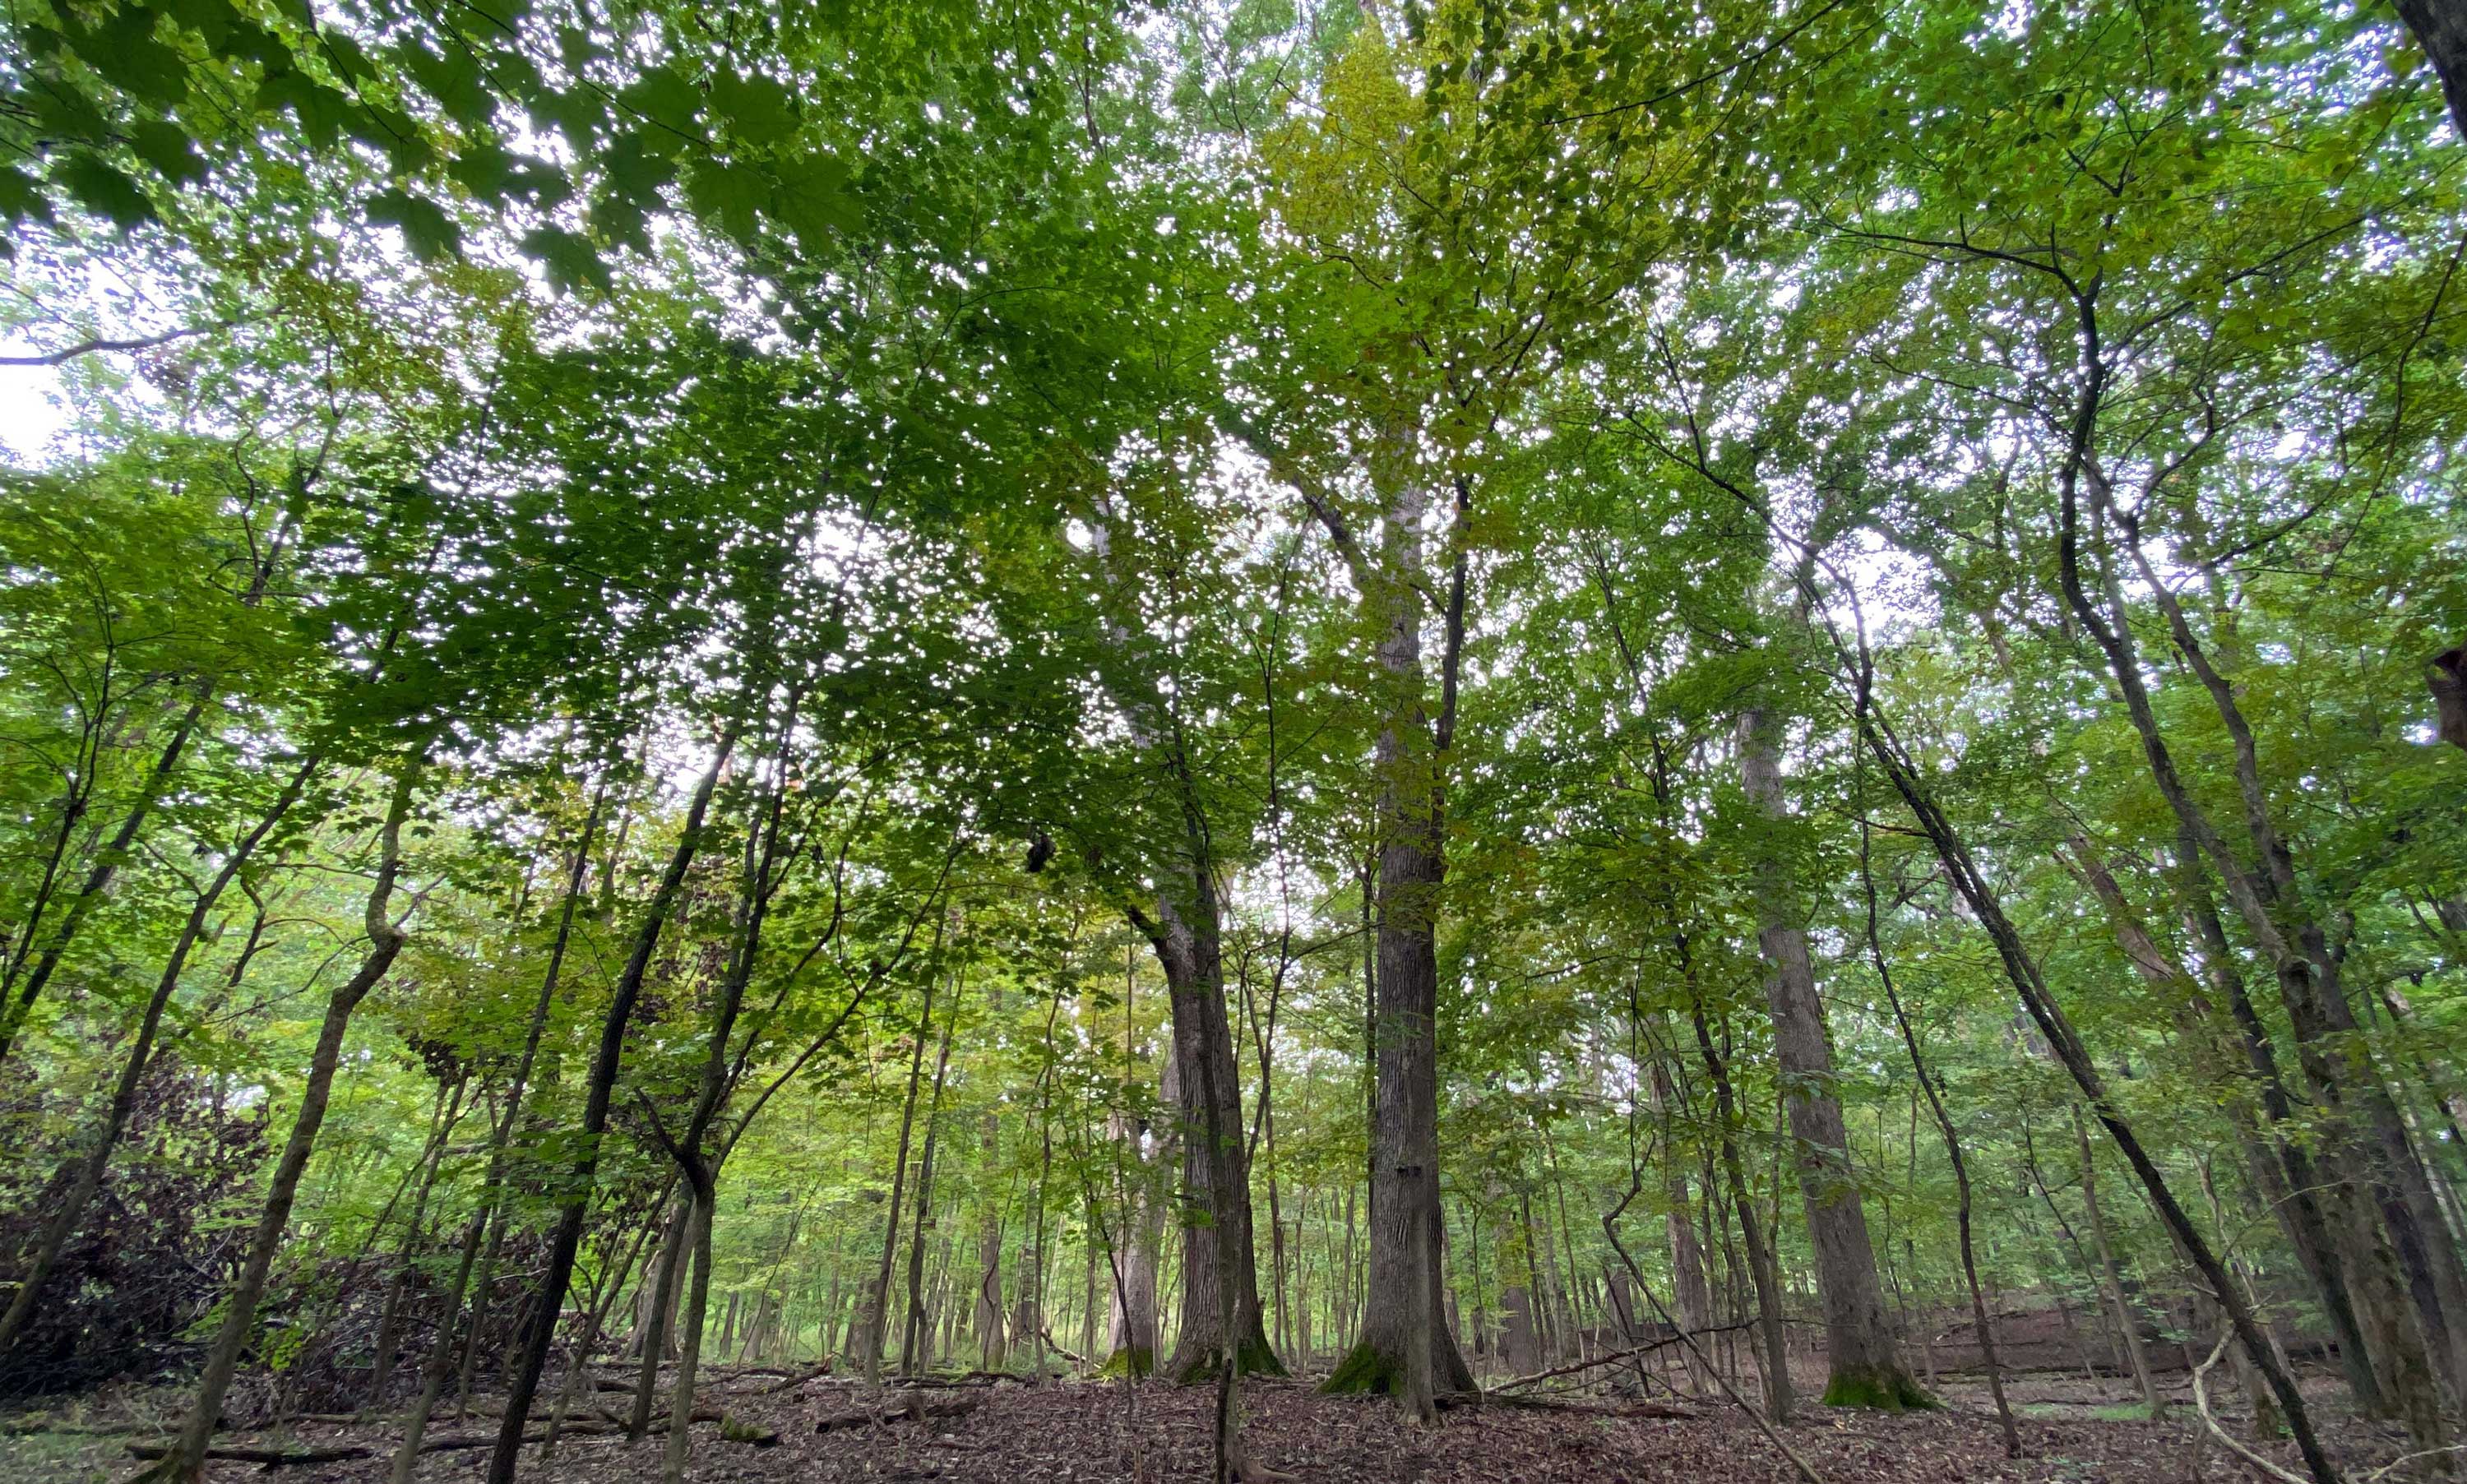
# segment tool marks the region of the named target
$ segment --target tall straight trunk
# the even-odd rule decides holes
[[[298,801],[322,762],[313,754],[304,760],[266,813],[232,847],[189,913],[145,1009],[105,1113],[77,1167],[68,1188],[48,1219],[5,1315],[0,1314],[0,1353],[5,1353],[30,1317],[53,1267],[100,1188],[113,1152],[132,1114],[165,1014],[179,986],[181,977],[217,902],[249,863],[265,838]]]
[[[1973,1189],[1964,1147],[1944,1099],[1943,1088],[1923,1051],[1915,1028],[1901,1001],[1880,939],[1878,902],[1869,858],[1869,830],[1864,819],[1861,827],[1859,865],[1866,917],[1866,939],[1871,959],[1918,1083],[1946,1149],[1957,1188],[1957,1237],[1976,1334],[2007,1458],[2019,1458],[2022,1449],[2017,1426],[2004,1389],[2002,1366],[1996,1351],[1990,1308],[1982,1288],[1976,1257],[1973,1224]],[[1912,1158],[1915,1172],[1915,1130],[1913,1126]]]
[[[1214,1324],[1227,1312],[1242,1319],[1248,1330],[1232,1348],[1242,1368],[1278,1375],[1282,1369],[1266,1338],[1258,1296],[1249,1170],[1220,948],[1220,911],[1211,866],[1190,865],[1180,892],[1158,899],[1154,919],[1140,919],[1166,978],[1179,1079],[1183,1184],[1188,1203],[1181,1227],[1182,1329],[1163,1374],[1184,1383],[1207,1379],[1211,1359],[1227,1348]],[[1211,1151],[1203,1131],[1213,1126],[1229,1131],[1233,1148]],[[1221,1304],[1217,1292],[1230,1284],[1233,1301]],[[1225,1223],[1231,1240],[1219,1243],[1216,1224]],[[1218,1101],[1213,1108],[1202,1105],[1211,1089]],[[1194,820],[1193,842],[1205,839]]]
[[[2156,1386],[2137,1314],[2124,1286],[2098,1195],[2095,1165],[2087,1128],[2075,1109],[2071,1118],[2078,1152],[2085,1214],[2096,1262],[2094,1275],[2110,1308],[2123,1354],[2148,1416],[2155,1421],[2163,1418],[2165,1405]]]
[[[1754,1293],[1767,1416],[1777,1424],[1789,1422],[1794,1404],[1794,1390],[1788,1368],[1787,1339],[1777,1261],[1761,1225],[1738,1146],[1739,1109],[1726,1061],[1711,1035],[1685,933],[1675,938],[1691,996],[1690,1012],[1695,1040],[1715,1091],[1721,1157]]]
[[[1372,1032],[1375,1087],[1369,1158],[1369,1262],[1362,1333],[1324,1389],[1392,1393],[1416,1420],[1434,1419],[1436,1392],[1470,1390],[1474,1383],[1449,1325],[1444,1293],[1437,1117],[1436,929],[1445,873],[1445,766],[1453,746],[1468,586],[1471,485],[1455,481],[1444,604],[1434,604],[1424,527],[1435,495],[1419,459],[1418,428],[1401,420],[1380,429],[1367,467],[1382,506],[1378,549],[1367,550],[1326,489],[1305,486],[1310,506],[1347,564],[1364,617],[1375,630],[1374,667],[1382,718],[1374,749],[1377,793],[1376,980]],[[1444,628],[1434,715],[1422,630],[1436,605]],[[1235,430],[1256,445],[1265,436],[1243,426]],[[1283,472],[1294,462],[1279,456],[1270,461]]]
[[[1849,1152],[1824,1016],[1787,866],[1777,851],[1758,865],[1759,946],[1768,968],[1766,987],[1796,1166],[1825,1318],[1829,1377],[1824,1405],[1892,1409],[1935,1405],[1901,1363],[1882,1294],[1871,1239]],[[1779,764],[1778,719],[1754,708],[1742,714],[1738,735],[1744,789],[1765,818],[1779,826],[1788,817]]]
[[[975,1294],[974,1324],[982,1369],[991,1372],[1003,1369],[1007,1352],[1002,1272],[1002,1227],[1000,1207],[992,1199],[983,1199],[978,1244],[979,1278]],[[999,1159],[999,1115],[989,1111],[983,1117],[982,1140],[985,1170],[991,1173]]]
[[[1680,1159],[1666,1157],[1663,1163],[1665,1227],[1671,1256],[1673,1307],[1681,1324],[1695,1333],[1711,1328],[1711,1302],[1703,1251],[1694,1227],[1686,1169]],[[1658,1053],[1651,1062],[1649,1089],[1651,1107],[1663,1126],[1664,1149],[1675,1147],[1669,1135],[1671,1115],[1677,1093],[1666,1063]],[[1703,1372],[1703,1362],[1692,1350],[1684,1357],[1691,1389],[1701,1394],[1711,1389],[1711,1378]],[[1619,1316],[1623,1326],[1630,1323],[1633,1315],[1623,1313]]]
[[[637,1355],[637,1372],[625,1431],[628,1442],[637,1441],[647,1431],[657,1398],[659,1367],[674,1354],[674,1317],[680,1307],[680,1284],[684,1282],[693,1221],[691,1187],[679,1180],[680,1190],[663,1232],[659,1255],[649,1282],[642,1284],[633,1342]]]
[[[697,784],[680,836],[642,922],[605,1014],[586,1091],[581,1151],[573,1168],[539,1291],[538,1320],[528,1332],[513,1370],[499,1433],[487,1470],[487,1484],[511,1484],[529,1419],[580,1246],[627,1028],[664,927],[681,892],[684,879],[699,848],[710,803],[738,736],[738,727],[733,721],[721,733],[711,767]]]
[[[921,1089],[924,1049],[929,1034],[937,987],[935,975],[927,975],[918,1023],[913,1037],[912,1057],[896,1147],[894,1178],[876,1270],[863,1301],[861,1373],[868,1386],[880,1386],[881,1363],[887,1341],[888,1298],[906,1193],[909,1159],[917,1108]]]
[[[380,857],[363,918],[369,948],[355,973],[329,997],[291,1132],[276,1167],[238,1280],[225,1301],[223,1319],[211,1345],[193,1403],[178,1437],[149,1475],[182,1484],[202,1484],[206,1450],[219,1423],[222,1405],[245,1350],[297,1193],[325,1116],[350,1020],[359,1004],[387,974],[407,938],[390,913],[401,864],[401,834],[422,769],[423,756],[416,755],[402,765],[380,833]]]
[[[1151,1152],[1141,1147],[1148,1127],[1125,1125],[1117,1130],[1118,1141],[1128,1146],[1131,1158],[1124,1204],[1129,1239],[1120,1257],[1121,1272],[1115,1292],[1109,1333],[1107,1368],[1131,1379],[1152,1373],[1159,1338],[1158,1292],[1160,1260],[1168,1201],[1154,1166],[1169,1166],[1177,1158],[1178,1132]],[[1160,1102],[1169,1110],[1179,1103],[1180,1063],[1168,1053],[1162,1075]]]
[[[908,1304],[900,1355],[900,1373],[912,1377],[932,1360],[925,1351],[930,1335],[926,1333],[926,1306],[924,1290],[926,1232],[931,1222],[939,1113],[951,1051],[958,1006],[956,984],[952,1003],[945,1011],[926,1119],[926,1130],[918,1176],[908,1267]]]

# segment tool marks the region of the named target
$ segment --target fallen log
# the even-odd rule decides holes
[[[1675,1420],[1697,1420],[1703,1415],[1698,1410],[1673,1404],[1646,1401],[1613,1405],[1588,1403],[1522,1395],[1490,1393],[1482,1398],[1484,1404],[1548,1411],[1617,1418],[1652,1418]]]
[[[336,1447],[292,1450],[230,1447],[209,1447],[204,1455],[207,1460],[260,1464],[268,1469],[289,1466],[321,1464],[372,1457],[372,1450],[365,1446],[347,1445]],[[133,1456],[146,1460],[160,1460],[171,1450],[165,1445],[131,1442],[125,1446]]]
[[[851,1409],[825,1416],[815,1423],[814,1431],[824,1433],[862,1427],[869,1427],[911,1419],[919,1421],[961,1416],[976,1410],[983,1405],[983,1398],[966,1397],[930,1403],[920,1394],[913,1393],[901,1402],[879,1408],[868,1407]]]
[[[756,1388],[752,1395],[766,1396],[796,1389],[816,1381],[828,1377],[832,1371],[832,1363],[827,1360],[803,1372],[792,1375],[773,1384]]]

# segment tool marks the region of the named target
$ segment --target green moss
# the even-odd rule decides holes
[[[1289,1374],[1262,1334],[1255,1332],[1242,1345],[1239,1360],[1240,1373],[1246,1375],[1281,1377]],[[1180,1384],[1195,1384],[1216,1380],[1215,1351],[1203,1353],[1170,1379]]]
[[[1894,1413],[1912,1410],[1933,1410],[1942,1405],[1904,1372],[1889,1367],[1863,1367],[1834,1372],[1822,1401],[1827,1406],[1867,1408]]]
[[[1120,1379],[1124,1377],[1144,1378],[1153,1374],[1155,1365],[1153,1351],[1145,1346],[1127,1346],[1116,1350],[1106,1360],[1098,1374],[1108,1379]]]
[[[1401,1363],[1398,1359],[1383,1354],[1363,1340],[1349,1350],[1319,1389],[1324,1394],[1393,1394],[1401,1381]]]

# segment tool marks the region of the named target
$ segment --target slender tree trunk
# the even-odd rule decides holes
[[[277,1165],[238,1281],[225,1301],[223,1319],[211,1345],[192,1408],[175,1442],[150,1474],[181,1484],[202,1484],[206,1453],[254,1323],[298,1190],[325,1115],[350,1021],[358,1004],[388,972],[407,938],[399,924],[389,917],[401,862],[401,834],[421,772],[420,757],[403,763],[380,834],[380,858],[363,919],[370,947],[356,972],[329,998],[292,1131]]]
[[[1788,1368],[1787,1339],[1777,1262],[1759,1222],[1736,1139],[1739,1114],[1726,1059],[1715,1046],[1697,984],[1685,933],[1676,938],[1691,998],[1691,1021],[1700,1054],[1715,1089],[1721,1156],[1754,1292],[1761,1348],[1759,1366],[1764,1373],[1766,1412],[1772,1423],[1787,1423],[1793,1410],[1794,1390]]]
[[[1711,1328],[1711,1303],[1703,1253],[1693,1224],[1685,1165],[1676,1158],[1665,1158],[1663,1163],[1666,1232],[1671,1254],[1673,1305],[1681,1323],[1693,1332]],[[1649,1088],[1652,1109],[1664,1126],[1664,1148],[1672,1149],[1670,1113],[1677,1096],[1667,1063],[1657,1053],[1651,1064]],[[1701,1395],[1711,1388],[1711,1377],[1703,1373],[1698,1357],[1691,1351],[1685,1359],[1691,1390]],[[1630,1315],[1619,1315],[1623,1326],[1630,1322]]]
[[[861,1348],[862,1376],[870,1388],[880,1386],[881,1363],[887,1340],[888,1297],[906,1191],[909,1158],[916,1113],[921,1086],[924,1050],[929,1032],[936,989],[935,975],[927,975],[919,1022],[913,1037],[912,1059],[896,1148],[894,1173],[876,1271],[864,1301],[864,1338]]]
[[[141,1019],[106,1113],[79,1163],[74,1179],[45,1225],[6,1314],[0,1315],[0,1353],[6,1353],[34,1312],[39,1294],[68,1238],[73,1235],[107,1173],[110,1158],[132,1114],[165,1014],[178,989],[182,974],[220,897],[243,870],[267,835],[296,804],[322,762],[312,754],[302,763],[265,815],[235,843],[187,917]]]
[[[1973,1189],[1964,1147],[1945,1103],[1943,1091],[1923,1051],[1913,1024],[1899,997],[1880,940],[1877,896],[1869,863],[1869,831],[1863,819],[1859,863],[1866,916],[1866,934],[1869,953],[1917,1080],[1944,1143],[1957,1186],[1957,1235],[1976,1334],[2007,1458],[2019,1458],[2022,1451],[2018,1428],[2003,1387],[2002,1367],[1996,1350],[1990,1308],[1982,1289],[1976,1257],[1973,1225]]]
[[[2098,1194],[2094,1161],[2087,1129],[2076,1109],[2071,1115],[2079,1158],[2085,1213],[2096,1261],[2095,1275],[2110,1308],[2122,1351],[2150,1420],[2161,1420],[2165,1408],[2151,1371],[2138,1315],[2130,1300],[2114,1252]]]
[[[642,923],[605,1015],[588,1084],[582,1130],[583,1151],[574,1166],[540,1289],[539,1320],[529,1333],[515,1365],[496,1445],[488,1466],[487,1484],[511,1484],[526,1428],[580,1245],[627,1027],[663,929],[698,848],[712,797],[736,740],[738,730],[733,723],[721,733],[712,766],[698,784],[677,843]]]
[[[400,1307],[412,1271],[421,1253],[427,1205],[439,1174],[447,1142],[461,1118],[463,1098],[468,1080],[467,1071],[451,1085],[450,1097],[444,1086],[440,1089],[440,1110],[436,1133],[422,1159],[410,1216],[383,1305],[375,1340],[367,1407],[380,1407],[392,1379],[398,1339]]]
[[[95,857],[78,894],[70,902],[66,913],[18,989],[15,1000],[0,1004],[0,1061],[6,1060],[26,1020],[88,915],[103,899],[121,865],[126,860],[148,815],[169,785],[202,715],[208,697],[202,692],[186,708],[112,841]]]
[[[958,988],[955,984],[952,1002],[945,1011],[926,1120],[925,1136],[919,1169],[908,1269],[909,1300],[901,1348],[900,1372],[915,1377],[932,1359],[923,1352],[928,1339],[924,1289],[925,1237],[931,1219],[939,1114],[958,1009]]]

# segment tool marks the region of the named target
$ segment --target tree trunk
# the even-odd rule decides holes
[[[581,1242],[627,1027],[664,926],[673,909],[699,845],[711,799],[736,740],[739,729],[733,722],[721,732],[712,765],[697,784],[682,831],[638,932],[605,1015],[587,1087],[580,1153],[572,1171],[540,1288],[539,1321],[527,1335],[510,1379],[509,1392],[487,1476],[487,1484],[512,1484],[526,1428]]]
[[[1785,861],[1773,852],[1758,867],[1759,946],[1769,970],[1766,986],[1797,1169],[1825,1316],[1829,1376],[1824,1405],[1898,1409],[1935,1405],[1903,1366],[1883,1300],[1869,1232],[1848,1149],[1823,1013]],[[1779,766],[1777,720],[1760,709],[1741,716],[1739,737],[1743,786],[1765,818],[1779,827],[1788,816]]]
[[[1686,1169],[1677,1158],[1665,1158],[1663,1162],[1665,1226],[1671,1255],[1673,1306],[1680,1322],[1693,1333],[1711,1328],[1711,1303],[1703,1252],[1693,1224]],[[1651,1063],[1649,1090],[1652,1109],[1663,1127],[1664,1150],[1675,1150],[1670,1120],[1677,1094],[1667,1063],[1657,1053]],[[1711,1389],[1711,1378],[1704,1373],[1698,1357],[1691,1351],[1684,1358],[1691,1390],[1701,1395]],[[1623,1312],[1619,1319],[1625,1328],[1633,1316]]]
[[[2130,1300],[2114,1251],[2098,1196],[2095,1167],[2087,1129],[2076,1109],[2071,1115],[2079,1156],[2083,1200],[2096,1263],[2095,1275],[2116,1322],[2120,1346],[2149,1419],[2162,1420],[2165,1408],[2151,1371],[2138,1315]]]
[[[1794,1390],[1788,1368],[1787,1340],[1777,1262],[1759,1222],[1735,1135],[1740,1118],[1726,1059],[1717,1049],[1709,1025],[1685,933],[1675,938],[1691,997],[1691,1020],[1700,1053],[1715,1088],[1721,1156],[1754,1292],[1761,1349],[1758,1367],[1764,1372],[1766,1413],[1775,1424],[1788,1423],[1793,1409]]]
[[[912,1059],[896,1146],[894,1178],[876,1271],[864,1300],[863,1338],[860,1356],[861,1373],[869,1387],[880,1386],[882,1359],[887,1342],[888,1295],[898,1241],[916,1113],[922,1083],[922,1061],[936,996],[936,975],[929,974],[924,987],[919,1022],[913,1035]]]
[[[908,1304],[900,1355],[900,1374],[915,1377],[930,1360],[924,1292],[925,1238],[931,1221],[939,1111],[949,1062],[958,1007],[958,985],[954,986],[952,1002],[945,1012],[926,1120],[925,1136],[919,1169],[908,1269]]]
[[[78,1166],[75,1177],[46,1225],[5,1315],[0,1315],[0,1353],[5,1353],[33,1313],[41,1289],[68,1238],[73,1235],[107,1173],[110,1157],[132,1113],[165,1013],[176,993],[187,962],[220,897],[246,866],[264,838],[295,805],[322,762],[313,755],[306,759],[259,822],[231,847],[218,870],[192,908],[145,1009],[106,1113]]]
[[[401,864],[401,834],[421,772],[421,757],[414,756],[402,766],[380,834],[380,858],[363,919],[370,947],[356,972],[329,998],[290,1135],[276,1167],[238,1280],[225,1301],[223,1319],[210,1349],[192,1407],[177,1439],[152,1473],[180,1484],[202,1484],[206,1450],[219,1423],[222,1405],[246,1347],[297,1193],[325,1115],[350,1021],[358,1004],[385,976],[407,939],[400,925],[388,917]]]
[[[1238,1083],[1219,951],[1219,908],[1212,876],[1193,869],[1187,904],[1161,896],[1155,921],[1143,923],[1169,987],[1179,1087],[1185,1211],[1181,1250],[1182,1326],[1174,1353],[1163,1373],[1185,1384],[1210,1378],[1206,1368],[1224,1346],[1214,1317],[1228,1310],[1217,1295],[1226,1279],[1220,1257],[1231,1261],[1233,1312],[1248,1326],[1235,1349],[1237,1365],[1252,1371],[1280,1375],[1283,1369],[1266,1339],[1257,1291],[1247,1151],[1243,1144]],[[1201,1131],[1211,1126],[1230,1131],[1231,1147],[1211,1151]],[[1215,1225],[1228,1224],[1231,1241],[1220,1245]],[[1212,1110],[1202,1103],[1211,1088],[1219,1100]],[[1227,1184],[1221,1196],[1215,1185],[1220,1170]]]

